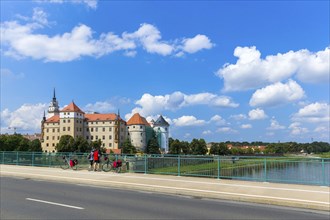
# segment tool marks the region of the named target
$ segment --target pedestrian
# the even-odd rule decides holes
[[[90,153],[87,158],[89,161],[90,162],[89,171],[91,171],[93,167],[94,161],[94,150],[95,150],[93,147]]]
[[[94,166],[94,171],[98,171],[99,167],[100,159],[100,151],[101,150],[97,149],[93,152]]]

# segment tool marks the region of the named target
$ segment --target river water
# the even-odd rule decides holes
[[[231,171],[221,171],[221,176],[226,177],[230,177],[234,179],[257,180],[257,181],[274,182],[295,183],[308,184],[330,186],[330,160],[321,161],[323,160],[313,160],[311,161],[293,161],[279,162],[277,161],[269,163],[269,162],[263,164],[232,169]]]

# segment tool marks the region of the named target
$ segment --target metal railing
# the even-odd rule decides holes
[[[116,160],[120,159],[127,162],[127,172],[151,174],[158,174],[184,176],[191,176],[224,179],[230,179],[254,181],[290,183],[330,186],[330,159],[299,157],[262,157],[224,156],[207,156],[185,155],[110,155],[110,160]],[[62,156],[65,155],[73,159],[79,159],[78,170],[88,169],[89,163],[87,157],[88,153],[52,153],[30,152],[7,152],[0,152],[0,164],[6,164],[28,166],[59,167],[62,161]]]

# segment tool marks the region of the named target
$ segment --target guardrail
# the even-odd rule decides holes
[[[258,157],[228,156],[207,156],[185,155],[115,155],[113,154],[109,156],[111,160],[116,160],[120,159],[127,162],[128,167],[127,171],[130,172],[150,174],[159,174],[183,176],[192,176],[222,179],[232,179],[253,181],[274,182],[291,183],[330,186],[330,159],[299,157]],[[62,161],[62,156],[65,155],[72,158],[79,159],[78,170],[88,169],[89,163],[87,157],[88,153],[52,153],[30,152],[7,152],[0,152],[0,163],[5,164],[31,166],[58,167]]]

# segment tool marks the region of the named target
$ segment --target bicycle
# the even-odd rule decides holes
[[[104,161],[105,161],[102,165],[102,169],[104,172],[108,172],[113,170],[114,172],[119,173],[122,171],[125,171],[126,173],[126,163],[124,163],[120,160],[116,160],[112,161],[107,157],[104,157]]]
[[[76,159],[70,159],[69,157],[69,160],[66,156],[62,156],[63,161],[64,162],[60,163],[60,167],[65,170],[69,168],[71,168],[73,170],[77,170],[78,166],[78,160]]]

